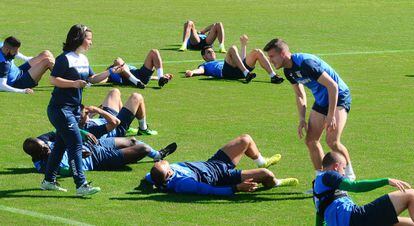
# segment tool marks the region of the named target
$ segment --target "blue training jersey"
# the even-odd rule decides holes
[[[207,195],[234,195],[234,190],[232,186],[220,186],[222,187],[215,186],[205,183],[199,181],[198,173],[188,167],[187,163],[181,162],[179,163],[170,164],[171,169],[174,171],[173,175],[169,179],[166,186],[166,190],[171,192],[182,193],[196,194]],[[150,173],[147,173],[146,180],[153,184],[153,182],[151,178]],[[197,161],[192,164],[197,165]]]
[[[291,84],[295,84],[299,83],[304,85],[309,88],[312,92],[315,99],[316,104],[322,107],[325,107],[329,105],[328,91],[327,91],[326,87],[321,84],[317,81],[324,71],[338,84],[338,93],[339,99],[342,97],[346,97],[350,95],[350,92],[348,87],[332,67],[331,67],[325,62],[321,59],[316,56],[311,54],[301,53],[296,53],[292,55],[292,60],[293,64],[292,68],[284,68],[285,77],[289,80]]]
[[[58,77],[65,79],[74,81],[77,80],[81,80],[88,81],[88,77],[93,75],[94,73],[89,64],[88,60],[86,56],[82,54],[77,54],[72,51],[70,52],[65,52],[58,56],[56,59],[54,67],[51,73],[51,76]],[[82,88],[63,88],[55,87],[52,93],[52,96],[49,104],[55,106],[63,106],[67,105],[72,106],[80,106],[82,99]]]
[[[325,210],[324,215],[324,219],[328,226],[348,226],[349,224],[352,211],[354,210],[356,206],[349,196],[338,198],[331,203]],[[338,190],[338,192],[347,193],[339,190],[339,185],[345,178],[335,171],[327,171],[321,173],[315,178],[314,187],[314,193],[320,194],[326,191],[331,190]],[[315,198],[315,206],[318,207],[321,200]]]
[[[18,77],[23,73],[15,64],[13,59],[6,59],[6,57],[2,51],[0,49],[0,78],[7,78],[7,84],[10,86],[12,86],[15,82]]]
[[[222,78],[222,73],[224,62],[223,60],[214,60],[216,61],[212,61],[206,62],[200,65],[199,68],[202,67],[204,68],[204,75],[208,76],[212,76],[218,78]]]

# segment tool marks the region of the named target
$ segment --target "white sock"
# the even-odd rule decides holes
[[[157,71],[157,76],[159,80],[163,75],[163,68],[158,68]]]
[[[273,72],[272,72],[270,73],[269,74],[270,78],[274,77],[275,76],[277,75]]]
[[[349,162],[345,169],[345,176],[352,181],[354,181],[356,178],[355,174],[353,170],[351,162]]]
[[[258,165],[256,166],[260,166],[266,163],[266,161],[260,153],[258,157],[258,158],[253,161]]]
[[[137,85],[137,83],[141,80],[138,79],[134,76],[129,76],[128,79],[130,81],[134,84]]]
[[[243,73],[246,78],[247,75],[250,71],[246,69]]]
[[[277,179],[276,178],[276,182],[275,187],[277,187],[281,185],[281,180]]]
[[[225,48],[224,47],[224,43],[219,43],[219,49]]]
[[[137,121],[139,121],[139,129],[144,130],[148,129],[147,128],[147,125],[145,117],[143,118]]]

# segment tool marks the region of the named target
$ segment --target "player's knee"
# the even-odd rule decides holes
[[[238,51],[237,46],[233,45],[229,48],[229,52],[237,52]]]
[[[118,88],[114,88],[109,91],[109,95],[117,97],[120,97],[121,96],[121,92]]]
[[[340,147],[340,142],[337,140],[331,139],[327,139],[327,143],[330,148],[330,149],[334,150],[338,150],[339,145]]]
[[[131,95],[130,99],[134,100],[136,102],[142,102],[144,99],[142,95],[138,93],[135,93],[131,94]]]
[[[185,24],[185,26],[193,26],[194,24],[194,22],[190,20],[188,20]]]
[[[46,58],[54,58],[53,54],[48,50],[45,50],[41,52],[40,55]]]
[[[306,136],[304,140],[304,141],[306,145],[306,146],[310,147],[308,146],[313,146],[319,141],[311,137],[307,136]]]
[[[248,134],[244,134],[239,137],[240,141],[244,144],[248,144],[252,141],[252,137]]]
[[[262,169],[263,178],[267,181],[272,181],[275,177],[273,173],[273,172],[270,171],[270,170],[263,168]]]
[[[158,49],[151,49],[150,52],[152,55],[157,56],[159,55],[159,53]]]

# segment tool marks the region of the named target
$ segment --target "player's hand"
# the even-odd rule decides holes
[[[390,178],[389,180],[388,178],[389,184],[389,185],[395,187],[399,189],[400,191],[405,192],[405,189],[409,189],[411,188],[410,184],[409,184],[406,182],[396,179],[394,179]]]
[[[247,45],[247,43],[249,39],[247,35],[246,34],[242,34],[244,35],[240,36],[240,41],[242,45]]]
[[[190,70],[186,70],[185,75],[187,77],[192,77],[193,76],[193,72]]]
[[[307,134],[308,126],[305,120],[300,120],[298,127],[298,132],[297,130],[299,138],[300,139],[302,139],[304,136],[306,132]]]
[[[124,65],[115,66],[109,69],[110,71],[111,69],[113,73],[117,73],[117,74],[122,72],[124,71],[124,67],[128,66],[126,64],[122,64]]]
[[[255,182],[253,182],[253,178],[250,178],[236,185],[236,187],[237,191],[244,192],[251,192],[255,191],[258,187],[258,184]]]
[[[327,130],[329,131],[333,131],[336,130],[336,118],[335,116],[329,117],[331,116],[327,116],[326,121],[326,125],[325,125]]]
[[[82,158],[86,158],[92,155],[92,153],[88,151],[84,150],[82,150]]]
[[[98,140],[92,133],[88,133],[84,136],[86,136],[87,141],[91,142],[93,144],[98,144]]]
[[[173,78],[173,74],[166,73],[168,74],[164,74],[163,77],[168,78],[166,79],[171,80]]]
[[[114,65],[121,65],[125,64],[124,60],[122,58],[118,57],[114,60]]]
[[[35,92],[31,89],[29,88],[25,88],[27,89],[24,89],[25,94],[32,94]]]
[[[87,84],[87,82],[83,80],[75,80],[74,83],[74,88],[84,88]]]
[[[86,113],[99,113],[99,112],[101,109],[97,107],[93,106],[85,106],[84,109]]]

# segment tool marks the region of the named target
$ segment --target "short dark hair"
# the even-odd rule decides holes
[[[66,41],[67,42],[63,43],[63,51],[74,51],[80,46],[81,46],[86,36],[86,32],[92,32],[87,26],[80,24],[76,24],[71,27],[67,35]]]
[[[21,44],[20,40],[13,36],[11,36],[7,37],[4,41],[4,44],[9,47],[18,48],[22,45]]]
[[[164,183],[164,177],[163,173],[156,167],[154,166],[151,168],[150,175],[153,182],[156,187],[161,188]]]
[[[330,166],[335,163],[337,163],[342,159],[340,158],[344,158],[344,157],[341,153],[335,152],[330,152],[326,153],[322,161],[322,167],[325,168]]]
[[[38,157],[38,156],[40,153],[42,148],[40,144],[38,143],[37,138],[29,137],[23,143],[23,149],[28,155],[32,156],[32,158]]]
[[[213,48],[212,45],[208,45],[204,46],[201,50],[201,55],[204,56],[207,49],[212,48]]]
[[[266,52],[271,51],[269,50],[274,49],[277,50],[275,51],[280,53],[283,50],[289,50],[289,48],[286,42],[283,40],[279,38],[274,38],[276,39],[273,39],[269,42],[266,45],[263,49]]]

